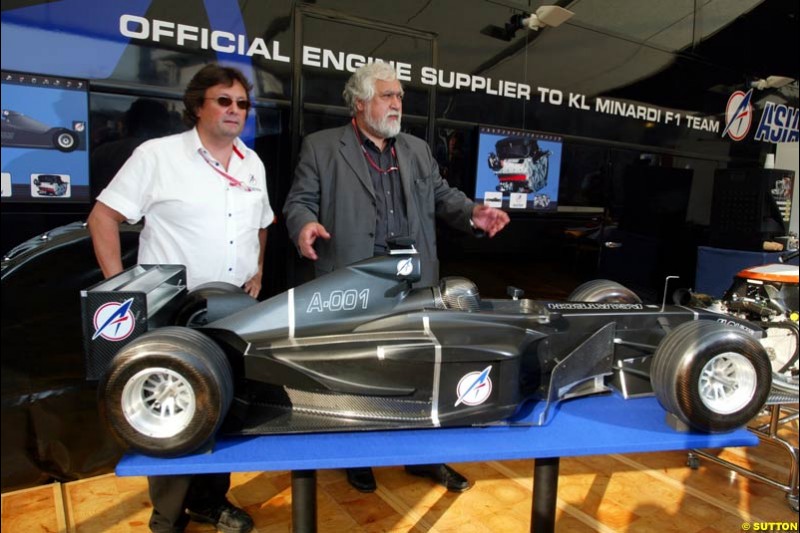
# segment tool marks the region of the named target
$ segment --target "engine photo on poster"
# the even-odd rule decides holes
[[[86,81],[52,76],[2,71],[2,89],[0,117],[2,124],[2,202],[88,202],[90,198],[88,145],[87,141],[88,121],[88,90]]]
[[[510,211],[555,211],[558,205],[558,195],[562,150],[562,141],[560,137],[539,133],[491,127],[479,127],[479,138],[475,201]]]

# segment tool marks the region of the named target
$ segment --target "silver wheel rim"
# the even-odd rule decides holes
[[[196,403],[194,391],[189,382],[180,373],[164,368],[148,368],[135,374],[124,386],[121,399],[123,413],[128,423],[140,434],[156,438],[172,438],[188,427],[195,413]]]
[[[699,380],[699,392],[702,403],[713,412],[719,414],[730,414],[740,410],[750,403],[756,393],[756,370],[752,363],[743,355],[732,352],[727,352],[715,356],[706,363],[701,372]]]
[[[74,144],[73,139],[69,134],[63,133],[58,136],[58,142],[60,146],[64,148],[68,148],[72,146]]]

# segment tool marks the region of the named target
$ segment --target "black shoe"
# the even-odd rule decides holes
[[[416,476],[427,477],[442,485],[452,492],[461,492],[465,491],[471,487],[469,481],[464,477],[446,464],[434,464],[430,465],[412,465],[404,467],[408,473]]]
[[[187,513],[192,521],[214,524],[217,529],[224,533],[248,533],[253,529],[254,523],[251,517],[243,510],[233,505],[229,502],[225,502],[217,506],[199,511],[195,511],[187,509]]]
[[[361,467],[359,468],[350,468],[346,469],[348,482],[357,490],[364,493],[370,493],[376,491],[377,485],[371,467]]]

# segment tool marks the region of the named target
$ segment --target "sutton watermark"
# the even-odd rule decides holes
[[[743,522],[740,528],[744,531],[798,531],[798,522]]]

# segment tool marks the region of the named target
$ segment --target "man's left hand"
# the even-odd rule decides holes
[[[473,209],[472,216],[472,220],[476,228],[480,229],[487,233],[489,237],[492,237],[504,228],[510,221],[508,214],[502,210],[490,207],[484,204],[476,204]]]
[[[257,298],[261,290],[262,282],[262,273],[258,272],[250,279],[245,283],[243,288],[247,294],[254,298]]]

